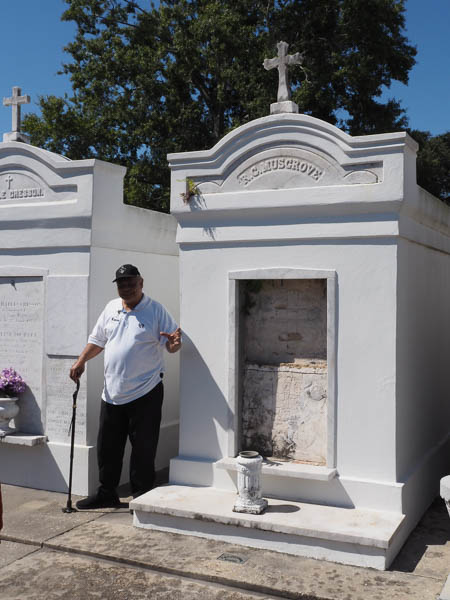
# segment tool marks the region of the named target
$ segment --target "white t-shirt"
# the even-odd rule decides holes
[[[161,380],[161,375],[164,371],[163,351],[167,340],[160,332],[174,333],[178,326],[171,316],[162,305],[144,294],[143,298],[135,308],[128,312],[123,309],[121,297],[110,301],[101,314],[87,341],[105,349],[104,363],[105,377],[102,398],[109,403],[119,405],[135,400],[152,390]]]

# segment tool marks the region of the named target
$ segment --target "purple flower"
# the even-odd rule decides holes
[[[11,367],[8,369],[3,369],[0,374],[0,396],[15,396],[19,394],[24,392],[26,388],[26,383],[18,373]]]

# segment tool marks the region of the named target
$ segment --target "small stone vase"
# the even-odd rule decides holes
[[[17,405],[18,397],[0,397],[0,437],[4,437],[15,432],[16,432],[16,428],[9,427],[9,422],[17,416],[19,412],[19,406]]]
[[[237,477],[238,495],[233,510],[235,512],[255,514],[260,514],[264,512],[268,505],[267,500],[262,498],[262,494],[260,480],[262,461],[262,457],[255,451],[242,451],[236,459],[237,465]]]

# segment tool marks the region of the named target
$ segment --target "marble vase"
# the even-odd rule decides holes
[[[236,459],[237,467],[237,476],[238,496],[232,511],[236,512],[256,514],[260,514],[264,512],[268,505],[267,500],[263,499],[260,481],[262,458],[256,451],[241,451]]]
[[[440,484],[440,494],[446,505],[449,515],[450,517],[450,475],[447,476],[441,479]]]
[[[18,399],[17,397],[0,397],[0,437],[4,437],[17,431],[16,428],[9,427],[9,422],[17,416],[19,412],[19,407],[17,403]]]

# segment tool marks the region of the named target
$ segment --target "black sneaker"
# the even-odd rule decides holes
[[[81,510],[85,510],[103,508],[112,508],[119,507],[121,504],[119,497],[114,493],[106,493],[100,490],[93,494],[82,500],[76,501],[76,508]]]

